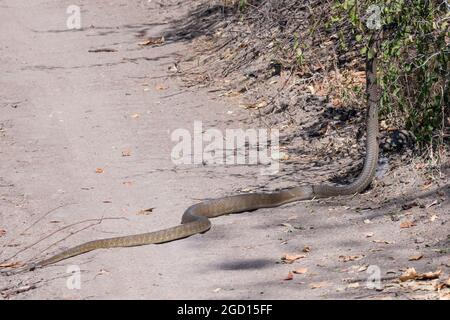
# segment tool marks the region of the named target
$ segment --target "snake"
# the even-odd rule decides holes
[[[164,243],[185,238],[207,232],[212,226],[210,218],[214,218],[225,215],[252,211],[257,209],[278,207],[291,202],[358,194],[365,190],[372,182],[377,169],[379,153],[379,125],[378,121],[379,105],[381,93],[377,78],[377,54],[379,50],[380,36],[375,35],[370,38],[366,59],[366,128],[365,155],[363,167],[359,174],[353,182],[341,185],[325,183],[308,185],[302,185],[271,192],[260,192],[234,195],[205,201],[195,204],[185,210],[180,225],[157,231],[131,235],[94,240],[75,246],[37,262],[27,264],[16,272],[28,271],[54,264],[63,260],[95,250],[119,247],[130,247]]]

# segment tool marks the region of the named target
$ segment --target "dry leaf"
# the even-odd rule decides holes
[[[122,157],[127,157],[131,156],[131,150],[123,150],[122,153]]]
[[[111,273],[107,270],[105,269],[104,269],[100,269],[98,273],[97,271],[97,275],[106,275]]]
[[[439,278],[442,272],[442,270],[438,270],[434,272],[429,272],[421,274],[418,275],[418,280],[430,280]]]
[[[160,91],[167,90],[169,87],[163,84],[157,84],[155,87],[156,90]]]
[[[171,72],[178,72],[178,68],[177,64],[174,64],[170,66],[169,65],[168,70]]]
[[[368,265],[362,265],[364,266],[360,266],[357,271],[358,272],[362,272],[367,270],[368,269]]]
[[[324,282],[321,282],[317,283],[311,283],[310,286],[311,289],[316,289],[328,286],[328,283]]]
[[[101,168],[96,168],[95,172],[98,174],[104,173],[104,170]]]
[[[0,229],[0,237],[4,236],[5,234],[6,236],[6,230],[2,229]]]
[[[417,255],[416,255],[409,257],[409,259],[407,260],[411,261],[415,261],[419,260],[423,258],[423,255],[421,254]]]
[[[148,214],[152,213],[155,208],[150,208],[146,209],[143,209],[138,212],[138,215],[150,215]]]
[[[140,117],[140,114],[139,113],[135,113],[130,116],[135,119],[136,119]]]
[[[354,283],[352,283],[347,286],[347,288],[353,289],[358,288],[359,288],[360,284],[356,282]]]
[[[260,101],[262,102],[250,103],[243,103],[239,104],[239,107],[246,109],[255,109],[257,110],[265,107],[266,105],[267,107],[267,102],[265,101]]]
[[[336,107],[342,106],[342,102],[339,98],[336,98],[332,99],[332,104],[335,108]]]
[[[23,262],[15,261],[17,262],[12,262],[0,264],[0,268],[17,268],[21,267],[25,265]]]
[[[415,221],[410,221],[406,220],[408,221],[404,221],[400,224],[400,228],[410,228],[414,226],[415,226],[417,225],[413,222]]]
[[[341,256],[343,255],[339,256],[339,260],[343,261],[341,262],[345,262],[356,261],[361,259],[365,256],[363,255],[346,256]]]
[[[117,52],[117,50],[116,49],[108,48],[101,48],[97,49],[92,49],[88,50],[89,53],[93,53],[108,52]]]
[[[427,209],[439,203],[438,200],[434,200],[434,201],[427,205],[426,206]]]
[[[399,278],[399,280],[403,282],[408,280],[412,280],[417,278],[417,273],[415,269],[416,268],[408,268]]]
[[[286,254],[282,256],[281,260],[285,263],[286,263],[290,264],[299,259],[307,257],[305,256],[307,255],[302,255],[296,254],[292,255],[288,254]]]
[[[375,236],[374,235],[374,233],[373,232],[369,232],[364,235],[368,238]]]
[[[391,244],[393,243],[386,240],[373,240],[372,242],[380,244]]]
[[[311,246],[304,246],[303,251],[303,252],[307,253],[311,251]]]
[[[422,190],[426,190],[430,188],[432,185],[433,187],[433,182],[431,181],[429,181],[425,183],[424,184],[421,188]]]
[[[290,270],[286,278],[283,279],[286,281],[288,281],[293,280],[294,276],[294,275]]]
[[[165,40],[164,36],[160,37],[154,38],[150,38],[144,41],[138,43],[138,45],[142,46],[155,45],[159,45],[164,44]]]
[[[430,280],[434,279],[439,278],[440,275],[442,271],[438,270],[434,272],[430,272],[421,274],[418,274],[415,269],[416,268],[408,268],[399,278],[400,281],[404,282],[410,280]]]
[[[293,273],[298,274],[303,274],[307,273],[308,269],[309,268],[301,268],[294,270]]]
[[[126,181],[122,183],[124,185],[128,187],[132,186],[133,182],[131,181]]]

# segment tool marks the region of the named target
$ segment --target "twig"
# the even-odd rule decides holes
[[[52,236],[64,230],[75,226],[81,224],[89,222],[95,222],[93,221],[100,223],[104,220],[116,220],[123,219],[128,220],[124,217],[111,217],[111,218],[89,219],[88,219],[74,223],[68,225],[60,228],[47,235],[32,243],[23,248],[17,252],[0,263],[1,264],[3,264],[10,260],[14,258],[21,253],[31,248]],[[49,248],[45,249],[39,253],[41,254],[47,250]],[[85,229],[82,229],[77,232],[79,232]],[[68,238],[67,237],[62,239],[64,240]],[[73,235],[73,233],[70,235],[69,236]],[[90,227],[91,225],[87,226]]]
[[[19,235],[23,235],[33,227],[41,221],[46,217],[57,210],[64,207],[75,204],[76,203],[70,203],[68,204],[64,204],[50,210],[36,220],[29,226],[26,228],[21,232],[19,232]],[[11,239],[11,240],[2,246],[3,247],[8,247],[13,241],[13,239]],[[4,251],[3,249],[0,253],[1,255]]]

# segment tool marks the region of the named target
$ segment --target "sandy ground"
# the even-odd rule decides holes
[[[176,225],[186,207],[200,200],[234,193],[247,187],[265,185],[271,179],[259,175],[259,168],[248,166],[175,166],[170,157],[173,146],[170,136],[174,129],[185,128],[192,132],[194,121],[203,121],[204,127],[239,128],[244,113],[204,90],[186,87],[167,70],[189,49],[183,41],[168,41],[164,46],[142,46],[138,43],[169,28],[172,17],[180,17],[190,6],[186,3],[162,8],[146,1],[81,1],[82,30],[68,30],[66,26],[68,1],[36,0],[32,4],[10,0],[0,0],[0,7],[0,246],[1,261],[65,226],[85,221],[48,237],[11,260],[22,261],[32,258],[54,243],[47,252],[54,252],[88,240],[148,231]],[[394,281],[410,266],[419,272],[441,271],[440,282],[449,278],[449,186],[445,174],[431,183],[416,179],[411,166],[389,175],[363,196],[293,204],[279,208],[217,218],[211,232],[168,244],[91,252],[34,272],[11,277],[0,277],[1,297],[7,299],[198,299],[439,298],[444,293],[436,291],[429,281],[400,283]],[[366,287],[367,277],[379,271],[384,288],[376,290]],[[81,268],[81,288],[71,288],[71,271],[72,266]],[[284,254],[305,256],[290,264],[280,261]],[[294,269],[306,273],[287,280],[288,273]],[[399,227],[404,221],[415,221],[409,229]],[[424,256],[416,261],[409,261],[415,254]],[[88,52],[108,48],[114,52]],[[153,207],[152,212],[139,213]]]

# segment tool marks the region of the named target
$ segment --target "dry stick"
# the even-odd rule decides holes
[[[52,209],[44,214],[44,215],[40,217],[29,226],[21,232],[20,231],[19,235],[23,235],[43,219],[52,213],[61,208],[71,205],[76,204],[74,203],[67,203],[69,204],[64,204]],[[10,245],[13,241],[13,239],[12,239],[7,243],[5,244],[1,247],[6,247]],[[1,255],[4,251],[4,250],[0,252]]]
[[[58,233],[64,230],[86,222],[100,221],[100,223],[104,220],[117,220],[122,219],[129,220],[124,217],[112,217],[110,218],[92,219],[88,219],[74,223],[68,225],[60,228],[45,236],[35,242],[32,243],[23,248],[11,256],[5,259],[4,261],[0,262],[0,264],[3,264],[10,260],[14,258],[21,253],[33,247],[41,242]],[[40,252],[45,252],[48,248]]]
[[[102,219],[94,219],[92,220],[97,220],[96,222],[91,224],[76,231],[71,232],[70,234],[63,238],[49,245],[49,246],[42,250],[36,255],[30,259],[27,263],[29,263],[34,260],[39,256],[52,247],[66,240],[70,237],[93,226],[101,224],[104,219],[105,218],[100,218]]]

